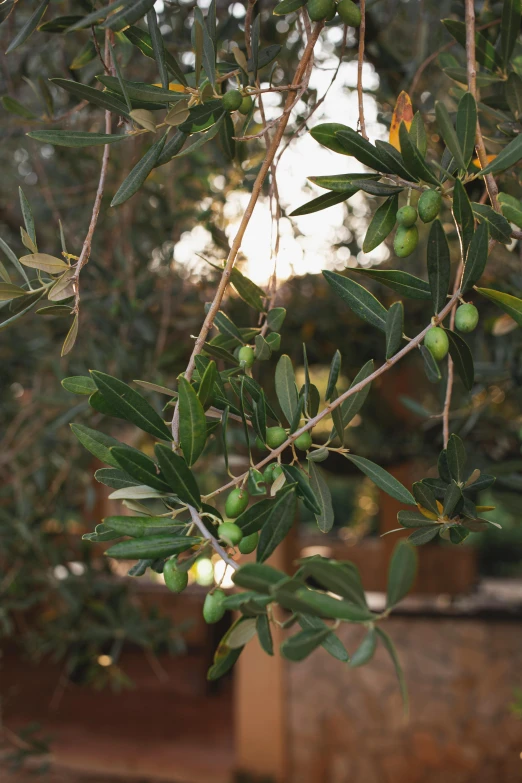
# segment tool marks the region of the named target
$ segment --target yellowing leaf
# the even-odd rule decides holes
[[[428,519],[432,520],[437,521],[439,517],[434,513],[425,508],[419,504],[417,504],[418,509],[422,515]]]
[[[474,166],[480,169],[482,168],[479,158],[477,157],[478,158],[474,158],[472,162]],[[488,164],[494,160],[494,159],[498,156],[494,154],[490,154],[486,156]]]
[[[187,92],[186,88],[181,84],[172,82],[174,83],[169,83],[169,89],[170,91],[183,93]],[[164,86],[160,83],[154,83],[153,86],[161,88]]]
[[[487,512],[495,510],[496,507],[492,506],[486,506],[488,505],[484,506],[476,506],[476,511],[482,513]]]
[[[400,153],[399,133],[399,129],[402,122],[404,122],[407,129],[409,130],[413,119],[413,110],[411,100],[409,96],[405,91],[401,91],[397,99],[394,110],[391,123],[389,137],[389,143],[395,147]]]

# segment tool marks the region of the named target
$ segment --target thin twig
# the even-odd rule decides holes
[[[193,522],[197,527],[204,538],[210,542],[213,548],[220,556],[224,562],[234,570],[239,568],[238,564],[232,559],[228,555],[218,542],[216,538],[210,533],[195,508],[189,505],[188,508]]]
[[[314,417],[308,420],[302,427],[291,433],[285,442],[275,449],[271,450],[269,455],[254,466],[258,470],[265,466],[295,442],[298,437],[314,427],[347,399],[360,391],[390,369],[415,348],[419,347],[426,334],[432,326],[441,323],[450,312],[459,298],[461,293],[459,288],[452,296],[440,313],[414,338],[391,358],[379,367],[365,379],[350,388],[330,403]],[[206,500],[236,486],[248,476],[248,472],[246,472],[206,496]]]
[[[262,165],[254,183],[249,201],[242,218],[236,235],[232,243],[226,263],[212,303],[209,309],[195,343],[185,374],[187,380],[191,379],[195,366],[195,359],[202,351],[215,317],[219,309],[227,286],[246,230],[261,192],[263,184],[272,164],[288,122],[290,113],[285,111],[281,117]],[[293,79],[293,83],[300,83],[313,56],[313,50],[325,22],[318,22],[307,44]],[[172,429],[175,447],[178,441],[179,417],[179,408],[176,407],[172,423]],[[289,91],[286,100],[286,107],[290,107],[294,104],[295,91]]]
[[[362,81],[363,73],[365,42],[365,0],[360,0],[361,23],[359,29],[358,61],[357,70],[357,83],[358,105],[359,118],[358,121],[360,133],[364,139],[368,139],[365,122],[363,94],[363,83]]]
[[[474,0],[465,0],[466,51],[468,90],[478,103],[478,93],[476,81],[475,26],[475,17]],[[476,150],[480,163],[482,170],[487,166],[488,160],[479,119],[477,116],[476,139]],[[492,208],[496,211],[500,213],[500,205],[498,201],[498,187],[492,174],[488,174],[484,177]]]
[[[73,285],[75,293],[75,301],[73,312],[79,314],[80,294],[79,279],[82,269],[88,261],[90,256],[93,238],[100,212],[108,168],[110,149],[110,144],[105,144],[104,149],[99,180],[89,226],[75,270],[73,280]],[[110,31],[107,30],[105,36],[105,61],[102,59],[105,69],[110,57]],[[108,109],[105,113],[105,133],[111,134],[111,113]]]

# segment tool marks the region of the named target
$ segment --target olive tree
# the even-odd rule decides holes
[[[83,275],[103,209],[112,152],[140,136],[143,154],[110,196],[111,210],[143,195],[142,186],[158,167],[170,165],[172,178],[181,157],[202,155],[219,142],[231,165],[225,173],[237,188],[249,189],[249,201],[221,266],[217,264],[218,281],[185,367],[179,367],[174,389],[144,380],[132,386],[100,369],[62,380],[65,390],[86,397],[92,411],[136,426],[155,442],[153,457],[81,422],[72,424],[72,432],[89,452],[108,466],[94,474],[125,507],[125,514],[106,517],[85,540],[110,543],[106,556],[135,562],[128,574],[141,577],[149,568],[163,574],[168,589],[183,592],[190,567],[204,554],[215,553],[224,561],[241,591],[228,595],[218,585],[208,591],[203,611],[206,622],[217,623],[228,608],[239,615],[220,643],[207,677],[214,680],[229,670],[253,636],[273,655],[272,624],[298,628],[281,644],[281,654],[297,662],[321,645],[336,658],[357,667],[370,661],[379,642],[388,650],[402,682],[400,664],[383,622],[411,588],[416,572],[416,547],[439,537],[454,545],[495,523],[481,516],[492,508],[477,505],[477,494],[495,482],[468,459],[466,444],[450,427],[454,383],[469,393],[474,386],[474,358],[464,335],[476,329],[482,303],[493,302],[505,315],[504,332],[522,325],[522,301],[510,292],[481,285],[488,261],[501,244],[513,253],[522,236],[519,165],[522,158],[521,0],[503,0],[484,23],[476,24],[474,0],[465,0],[461,12],[439,22],[453,38],[428,56],[414,75],[411,94],[427,68],[435,66],[452,87],[446,98],[416,112],[406,91],[397,96],[388,141],[370,142],[366,129],[363,72],[367,23],[376,4],[346,0],[285,0],[265,11],[249,0],[241,24],[213,0],[207,8],[179,9],[167,1],[159,19],[152,0],[117,0],[111,3],[64,2],[64,15],[50,18],[54,5],[44,0],[35,9],[11,2],[7,11],[13,32],[7,55],[30,43],[30,36],[51,33],[67,38],[72,78],[53,77],[53,88],[72,96],[61,117],[40,121],[14,96],[3,98],[6,109],[32,123],[29,137],[54,147],[103,148],[98,185],[86,236],[69,251],[62,231],[54,255],[40,252],[30,204],[21,192],[22,241],[28,253],[19,257],[2,241],[9,268],[0,265],[3,328],[23,317],[68,317],[71,322],[61,356],[74,350],[87,300]],[[292,212],[294,216],[311,214],[364,193],[376,204],[361,250],[369,254],[395,232],[391,246],[397,269],[350,268],[346,275],[325,269],[323,276],[337,297],[372,330],[382,333],[382,353],[362,366],[347,389],[341,388],[341,350],[335,350],[324,396],[313,382],[303,345],[304,382],[299,388],[291,358],[282,353],[275,364],[273,399],[262,363],[279,353],[286,313],[276,302],[276,274],[265,291],[245,276],[237,265],[244,235],[260,199],[271,197],[277,258],[280,214],[277,165],[293,137],[305,131],[324,97],[309,95],[315,47],[327,26],[341,26],[340,63],[350,34],[357,45],[358,122],[355,129],[338,122],[315,124],[310,131],[315,141],[339,155],[340,169],[354,158],[366,171],[311,177],[326,192]],[[283,573],[266,562],[294,525],[298,501],[315,516],[319,529],[326,534],[334,524],[331,497],[320,465],[337,453],[402,505],[397,530],[411,531],[395,548],[389,567],[386,610],[378,613],[370,610],[356,566],[317,556],[301,559],[294,574]],[[364,405],[372,383],[393,370],[410,353],[431,382],[445,387],[441,419],[443,440],[435,476],[431,474],[407,488],[382,467],[345,446],[345,430]],[[229,480],[209,493],[201,494],[198,461],[210,444],[221,451]],[[367,633],[359,649],[349,654],[336,632],[342,622],[362,624]],[[406,260],[417,248],[420,229],[428,232],[424,278],[408,273]],[[238,428],[250,467],[238,476],[231,471],[231,428]],[[426,302],[426,324],[417,334],[407,335],[408,299]],[[250,322],[236,324],[225,311],[230,288],[249,306]],[[272,31],[274,18],[284,18],[288,43],[263,45],[264,25]],[[397,297],[388,309],[359,281],[362,273],[371,287],[387,286]],[[137,57],[150,59],[136,70],[156,73],[147,82],[127,79],[126,71]],[[237,178],[238,161],[248,168],[248,155],[263,144],[264,152],[250,168],[250,185]],[[265,94],[282,94],[279,114],[267,120]],[[283,69],[287,79],[275,78],[287,49],[296,55]],[[165,397],[161,413],[145,397],[150,391]],[[328,420],[330,436],[314,439],[314,427]],[[89,105],[99,109],[83,124],[81,110]],[[93,79],[88,63],[102,63],[102,71]],[[306,116],[295,117],[304,95]],[[245,564],[240,555],[256,554]]]

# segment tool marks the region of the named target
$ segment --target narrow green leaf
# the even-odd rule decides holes
[[[161,82],[164,89],[168,89],[169,85],[169,80],[165,56],[165,50],[163,38],[159,26],[156,12],[153,7],[147,14],[147,25],[150,35],[154,58],[158,67]]]
[[[59,87],[69,92],[81,100],[86,100],[90,103],[130,119],[130,117],[126,104],[113,94],[105,91],[101,91],[87,85],[82,84],[78,82],[59,78],[55,78],[50,80]]]
[[[444,493],[443,510],[444,516],[451,517],[457,505],[462,499],[462,491],[458,484],[453,480]]]
[[[463,382],[466,389],[470,392],[473,387],[474,379],[474,367],[472,354],[465,340],[456,333],[449,330],[445,330],[449,340],[449,352],[455,366],[456,371]]]
[[[402,156],[405,162],[406,168],[412,172],[416,177],[437,186],[440,184],[432,171],[411,139],[406,125],[402,121],[399,131],[399,138]]]
[[[329,560],[317,555],[299,560],[300,567],[299,572],[303,577],[312,577],[324,589],[335,594],[360,607],[367,608],[367,603],[359,572],[356,566],[348,561],[342,562],[333,560]]]
[[[423,345],[419,346],[424,363],[424,368],[426,376],[431,383],[438,383],[442,377],[439,365],[429,350]]]
[[[414,144],[417,148],[423,158],[426,156],[427,148],[427,137],[421,113],[417,111],[414,116],[409,130],[410,137]]]
[[[50,274],[58,274],[68,270],[71,268],[62,260],[44,253],[35,253],[20,258],[20,263],[28,267],[38,269],[49,273]]]
[[[516,225],[517,227],[522,228],[522,201],[512,196],[505,193],[499,193],[498,199],[501,206],[501,209],[504,216],[508,221]]]
[[[398,680],[402,698],[405,715],[407,715],[409,711],[409,700],[406,682],[402,668],[395,648],[391,639],[388,634],[379,628],[376,628],[376,633],[380,638],[389,654],[393,662]]]
[[[65,390],[75,394],[85,395],[89,395],[96,391],[96,386],[93,380],[88,376],[70,376],[72,377],[65,378],[61,381],[61,385]]]
[[[321,470],[314,461],[308,461],[308,469],[310,476],[310,486],[320,506],[320,514],[316,514],[316,519],[318,527],[321,532],[326,533],[332,529],[334,522],[334,516],[331,493],[327,483]]]
[[[298,406],[298,397],[292,361],[288,355],[283,354],[280,358],[277,364],[275,374],[275,387],[278,400],[282,410],[289,424],[291,424]]]
[[[346,200],[358,192],[359,188],[351,187],[351,188],[341,192],[331,191],[320,196],[307,203],[290,213],[291,217],[295,217],[313,213],[330,207]]]
[[[277,570],[271,566],[259,563],[247,563],[236,570],[232,577],[234,584],[240,587],[262,593],[270,593],[273,586],[288,579],[285,573]]]
[[[277,332],[279,332],[284,322],[286,315],[286,309],[282,307],[276,307],[270,309],[267,314],[266,318],[267,324],[270,330]]]
[[[54,145],[79,148],[91,146],[110,144],[130,138],[131,137],[121,134],[111,134],[93,133],[81,131],[57,130],[39,130],[30,132],[26,135],[39,141]]]
[[[34,219],[30,205],[21,187],[19,187],[19,194],[21,210],[25,228],[30,239],[35,248],[35,254],[37,251],[37,245]]]
[[[509,107],[516,120],[520,120],[522,117],[522,79],[516,72],[511,72],[505,86],[506,99]],[[507,0],[507,4],[510,2]]]
[[[114,438],[80,424],[70,424],[71,429],[77,438],[84,447],[99,460],[115,468],[121,468],[116,458],[112,453],[111,449],[114,447],[120,447],[124,445]]]
[[[302,614],[298,616],[298,622],[303,630],[310,629],[327,629],[330,631],[321,645],[328,653],[341,662],[349,662],[349,655],[343,643],[338,638],[321,619],[312,615]]]
[[[355,314],[380,330],[385,331],[386,325],[386,310],[380,302],[366,289],[350,279],[333,272],[323,270],[322,274],[338,296],[340,296]]]
[[[126,489],[134,486],[138,486],[137,482],[122,470],[111,468],[103,468],[95,471],[94,476],[95,480],[113,489]]]
[[[489,233],[487,221],[479,225],[472,238],[468,249],[462,282],[461,289],[463,293],[469,289],[479,280],[483,273],[487,263],[489,250]]]
[[[112,453],[116,460],[119,466],[139,484],[146,485],[163,492],[169,491],[169,486],[166,481],[161,478],[156,464],[146,455],[136,450],[123,446],[118,446],[111,449]]]
[[[429,486],[421,481],[413,483],[412,489],[415,500],[424,508],[438,515],[439,511],[437,504],[436,498]],[[409,514],[412,512],[399,512],[399,516],[403,513]]]
[[[321,176],[316,176],[308,177],[309,180],[318,186],[332,191],[336,191],[340,192],[349,190],[354,180],[362,181],[363,180],[376,180],[380,176],[376,174],[348,173],[346,174],[341,174]]]
[[[435,101],[435,110],[437,126],[441,134],[459,169],[464,170],[467,168],[456,132],[446,107],[441,101]]]
[[[201,541],[200,538],[185,536],[172,537],[172,535],[161,534],[119,542],[108,549],[105,553],[106,556],[118,559],[134,559],[167,557],[185,551]]]
[[[266,614],[261,614],[256,619],[256,629],[260,645],[264,652],[271,656],[274,654],[273,641],[270,627],[270,623]]]
[[[473,156],[475,146],[475,142],[477,115],[477,107],[475,99],[469,92],[465,92],[459,102],[456,119],[456,133],[460,149],[462,150],[462,156],[465,164],[465,168],[467,168]]]
[[[402,600],[410,590],[413,584],[417,570],[417,557],[414,549],[406,541],[402,540],[397,543],[394,549],[390,563],[388,574],[387,595],[387,608],[392,608]]]
[[[500,42],[500,50],[504,66],[509,65],[510,59],[514,49],[520,29],[522,6],[521,0],[504,0],[502,7],[501,29]]]
[[[442,309],[446,303],[447,296],[449,291],[451,267],[449,247],[445,232],[439,219],[435,219],[432,224],[430,230],[427,247],[427,263],[428,275],[432,296],[434,313],[438,314]]]
[[[476,288],[478,293],[492,301],[506,313],[520,326],[522,326],[522,300],[509,294],[491,289],[483,288]]]
[[[381,173],[392,173],[385,164],[379,154],[379,151],[368,141],[353,129],[347,127],[335,132],[335,137],[346,153],[355,157],[358,161],[371,168]]]
[[[178,524],[175,520],[163,517],[147,516],[143,517],[123,516],[109,516],[104,519],[104,524],[108,527],[121,535],[130,536],[134,538],[141,538],[155,535],[166,534],[174,535],[183,531],[186,526]]]
[[[387,142],[376,140],[375,144],[378,153],[387,167],[389,169],[395,174],[408,181],[415,182],[420,178],[407,169],[401,154],[396,148]]]
[[[386,359],[390,359],[399,349],[402,341],[404,312],[403,304],[399,301],[392,304],[387,312],[386,323]]]
[[[193,387],[184,377],[180,376],[178,380],[179,402],[179,419],[180,443],[184,457],[189,467],[195,463],[201,454],[205,446],[207,433],[204,409]]]
[[[162,138],[154,143],[140,160],[134,167],[120,186],[111,202],[112,207],[121,205],[135,194],[141,187],[150,173],[154,168],[164,146],[168,131]]]
[[[325,395],[325,400],[330,400],[336,386],[341,367],[341,353],[337,349],[331,362]]]
[[[522,158],[522,134],[518,134],[507,146],[481,171],[479,176],[484,176],[490,173],[494,174],[503,171],[516,165]]]
[[[397,516],[399,523],[406,528],[419,528],[432,527],[435,520],[431,520],[426,517],[419,511],[401,510]],[[437,510],[433,512],[439,514],[438,507]]]
[[[462,253],[462,257],[466,258],[467,252],[475,230],[475,220],[469,199],[461,181],[457,179],[455,183],[453,195],[453,215],[458,228],[461,243]]]
[[[182,501],[199,509],[201,508],[201,501],[199,489],[195,479],[184,459],[162,444],[155,445],[155,451],[162,474],[170,487],[178,498]]]
[[[143,397],[136,391],[123,382],[102,372],[90,370],[91,375],[98,389],[109,404],[119,411],[119,417],[131,422],[144,431],[162,440],[172,440],[172,435],[163,420]]]
[[[29,280],[25,271],[23,267],[20,263],[16,255],[3,239],[0,238],[0,248],[4,253],[9,260],[21,275],[24,278],[25,282],[29,284]]]
[[[36,119],[36,115],[30,110],[17,100],[11,97],[6,95],[0,99],[2,104],[6,111],[10,113],[24,118],[25,119]]]
[[[375,618],[368,608],[360,607],[346,600],[340,600],[324,593],[302,587],[296,590],[295,596],[301,602],[309,607],[309,613],[318,615],[333,619],[338,619],[350,622],[367,622]]]
[[[343,455],[369,478],[381,489],[396,500],[407,505],[415,505],[415,500],[411,493],[394,477],[384,469],[367,459],[362,457],[348,453]]]
[[[131,26],[124,31],[124,36],[146,56],[152,59],[155,59],[154,51],[150,35],[145,31],[135,26]],[[179,83],[185,86],[188,84],[183,71],[176,59],[168,50],[164,51],[166,64],[170,71],[175,76]]]
[[[273,10],[273,14],[279,16],[286,15],[298,10],[305,5],[305,0],[283,0],[277,4]]]
[[[492,44],[488,40],[480,31],[475,31],[475,52],[477,61],[488,70],[492,71],[503,66],[499,55]],[[466,27],[464,22],[448,19],[443,19],[442,22],[448,31],[463,48],[466,49]]]
[[[373,658],[377,645],[377,636],[374,628],[370,628],[357,650],[352,655],[350,661],[350,665],[352,668],[361,666],[366,664]]]
[[[310,132],[310,135],[320,144],[337,153],[345,155],[351,155],[350,154],[337,138],[336,133],[342,130],[350,130],[347,126],[337,123],[324,123],[314,127]]]
[[[303,630],[285,640],[281,645],[280,650],[282,656],[288,660],[295,662],[302,661],[324,642],[331,631],[327,628],[313,628]]]
[[[154,6],[155,0],[135,0],[134,2],[126,3],[122,9],[107,17],[100,27],[109,29],[113,31],[121,31],[143,18]]]
[[[24,43],[32,34],[37,27],[45,12],[49,4],[49,0],[43,0],[36,8],[32,14],[15,36],[10,43],[6,51],[7,54],[14,50]]]
[[[451,476],[458,484],[465,480],[465,467],[467,460],[465,448],[463,443],[460,437],[453,433],[449,439],[446,451],[447,461],[448,468]]]
[[[396,194],[388,198],[375,212],[370,223],[365,236],[362,249],[364,253],[368,253],[382,243],[394,228],[396,221],[396,215],[398,208],[398,195]]]
[[[270,557],[277,547],[285,538],[292,526],[295,518],[297,499],[294,491],[288,491],[277,497],[272,502],[272,508],[265,521],[261,530],[256,555],[257,563],[261,563]]]
[[[201,11],[202,10],[195,6],[194,13],[194,19],[198,21],[201,27],[202,35],[202,63],[204,71],[211,85],[215,87],[216,81],[216,55],[213,42]]]
[[[343,416],[343,423],[346,428],[361,409],[369,393],[371,386],[370,382],[360,390],[356,392],[346,399],[341,404],[341,408]],[[374,364],[373,360],[369,360],[361,369],[350,385],[350,390],[367,379],[371,375],[374,370]]]
[[[399,270],[391,270],[369,269],[356,268],[348,270],[368,277],[375,280],[402,295],[412,299],[428,300],[431,299],[431,292],[429,284],[423,280],[409,273]]]
[[[16,298],[25,296],[28,292],[21,288],[20,287],[10,283],[0,283],[0,301],[9,301]]]

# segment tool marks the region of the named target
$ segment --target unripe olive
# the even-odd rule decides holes
[[[417,217],[417,212],[416,208],[410,205],[405,205],[398,210],[396,214],[396,219],[399,224],[406,227],[411,227],[416,223]]]
[[[239,90],[230,90],[224,94],[222,101],[224,109],[230,112],[238,109],[241,105],[243,100],[243,96]]]
[[[423,192],[417,204],[417,208],[419,216],[424,223],[430,222],[436,218],[439,213],[442,199],[440,193],[437,191],[429,189]]]
[[[303,451],[307,451],[311,447],[312,443],[312,438],[309,430],[298,437],[295,441],[295,447]]]
[[[225,512],[228,518],[236,518],[245,510],[248,505],[249,499],[248,493],[245,489],[235,488],[228,495],[225,505]]]
[[[239,112],[244,115],[248,114],[252,107],[254,103],[253,99],[249,94],[243,97],[240,107],[239,105]]]
[[[240,527],[234,523],[223,523],[217,527],[218,537],[230,546],[236,546],[244,536]]]
[[[267,449],[267,447],[259,437],[260,436],[256,436],[255,443],[255,444],[258,449],[266,451]]]
[[[251,346],[244,346],[240,348],[238,354],[238,358],[239,362],[244,364],[248,369],[253,365],[255,358],[254,351]]]
[[[273,480],[273,470],[277,463],[271,463],[264,469],[263,473],[263,477],[264,481],[268,484],[272,482]]]
[[[393,243],[395,254],[401,258],[411,255],[417,246],[418,242],[418,230],[416,225],[408,227],[401,225],[399,225],[396,232]]]
[[[266,434],[266,442],[268,446],[272,449],[278,448],[283,443],[287,440],[287,433],[282,427],[278,426],[274,426],[267,429]]]
[[[458,330],[465,333],[472,332],[477,326],[479,318],[479,313],[476,307],[470,303],[461,305],[457,308],[455,316],[455,325]]]
[[[226,595],[223,590],[217,589],[212,593],[208,593],[205,599],[203,607],[203,617],[208,624],[216,623],[221,620],[225,613],[225,607],[222,605]]]
[[[175,593],[180,593],[187,587],[188,581],[188,573],[181,571],[177,568],[177,562],[175,558],[171,558],[164,563],[163,574],[166,586],[171,591]]]
[[[346,25],[354,27],[359,27],[362,19],[361,12],[358,6],[351,0],[340,0],[337,7],[337,11],[341,19]]]
[[[440,327],[432,327],[427,333],[424,339],[424,345],[430,352],[434,358],[438,361],[442,360],[447,355],[449,348],[449,341],[446,333],[444,329]]]
[[[259,540],[259,535],[257,531],[247,536],[243,537],[238,546],[239,552],[243,554],[249,554],[255,550],[258,544]]]
[[[308,0],[307,7],[309,16],[312,21],[320,21],[331,15],[332,11],[335,13],[335,0]]]
[[[283,469],[281,465],[279,463],[275,463],[273,467],[272,474],[272,480],[274,481],[283,473]]]

